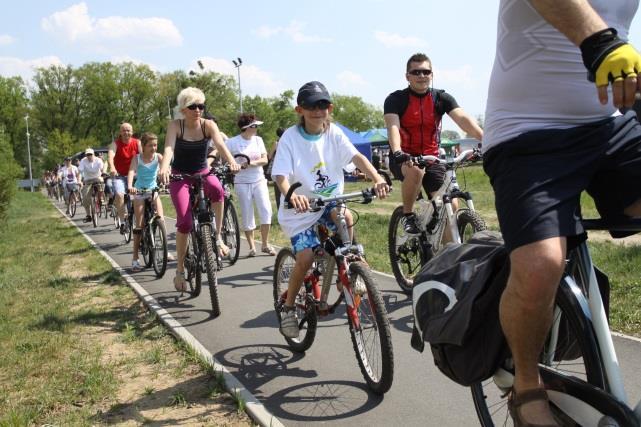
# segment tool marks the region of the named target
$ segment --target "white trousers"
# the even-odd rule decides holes
[[[242,226],[243,231],[247,231],[256,229],[253,202],[255,204],[260,220],[260,224],[271,224],[272,214],[271,204],[266,180],[262,180],[255,183],[246,184],[240,183],[234,184],[238,198],[241,212],[242,222]]]

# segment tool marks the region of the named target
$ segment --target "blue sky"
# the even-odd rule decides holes
[[[32,67],[59,64],[78,66],[90,61],[135,62],[144,63],[161,72],[197,69],[196,62],[199,58],[208,69],[237,76],[231,59],[242,57],[241,80],[243,95],[274,96],[286,89],[297,90],[305,81],[320,80],[333,92],[360,96],[367,102],[381,107],[385,98],[391,91],[405,87],[404,70],[406,60],[413,52],[425,52],[432,60],[435,73],[434,86],[449,91],[464,109],[474,116],[483,114],[489,77],[494,56],[498,0],[471,1],[393,0],[257,1],[215,1],[194,2],[155,0],[75,0],[27,0],[7,2],[2,6],[3,24],[0,28],[0,76],[20,75],[28,79],[33,74]],[[641,40],[641,30],[638,18],[633,21],[630,37],[632,41]],[[457,129],[451,121],[446,121],[443,129]]]

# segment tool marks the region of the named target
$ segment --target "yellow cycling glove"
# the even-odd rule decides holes
[[[580,47],[584,64],[588,70],[588,80],[596,83],[597,86],[604,86],[613,81],[624,78],[630,74],[636,74],[641,72],[641,56],[632,45],[626,43],[617,36],[616,30],[611,28],[600,31],[588,37],[581,43]]]

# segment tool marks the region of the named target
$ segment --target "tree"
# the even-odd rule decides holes
[[[6,141],[12,149],[11,155],[21,164],[26,164],[27,160],[26,133],[24,118],[28,111],[28,99],[26,95],[26,87],[23,81],[20,77],[15,77],[7,78],[0,76],[0,128]]]
[[[332,98],[334,105],[334,109],[332,114],[334,119],[349,128],[357,132],[364,131],[375,128],[380,128],[384,126],[383,113],[381,109],[370,104],[365,103],[360,97],[341,95],[333,93]]]
[[[441,132],[441,138],[444,139],[453,140],[460,139],[460,136],[458,132],[451,130],[445,130]]]
[[[4,131],[4,127],[0,126],[0,224],[6,224],[6,213],[12,198],[15,194],[17,188],[16,181],[21,175],[22,171],[20,167],[13,157],[13,150],[9,141],[8,136]]]

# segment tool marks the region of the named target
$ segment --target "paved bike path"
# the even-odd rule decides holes
[[[209,291],[203,274],[203,291],[197,299],[174,291],[172,281],[176,262],[170,262],[165,277],[157,280],[152,270],[129,274],[155,298],[161,306],[165,309],[193,335],[275,416],[289,427],[323,423],[339,426],[385,426],[397,424],[408,426],[449,426],[478,425],[469,390],[446,379],[434,366],[428,349],[421,355],[409,346],[412,324],[411,300],[400,291],[393,279],[382,275],[374,276],[382,291],[391,322],[395,362],[394,385],[385,396],[379,397],[369,391],[361,375],[354,353],[343,308],[337,314],[321,319],[315,342],[305,354],[292,353],[279,333],[273,308],[272,281],[274,257],[262,254],[254,258],[246,258],[248,248],[242,238],[241,256],[234,266],[226,266],[219,276],[219,289],[222,314],[213,320],[209,315]],[[77,214],[73,221],[120,265],[127,269],[131,264],[131,244],[125,244],[123,237],[114,230],[113,223],[101,218],[98,228],[82,223],[82,216]],[[641,342],[614,338],[630,400],[637,401],[641,396],[638,367],[641,361]],[[170,251],[175,250],[175,222],[168,218],[167,227]]]

